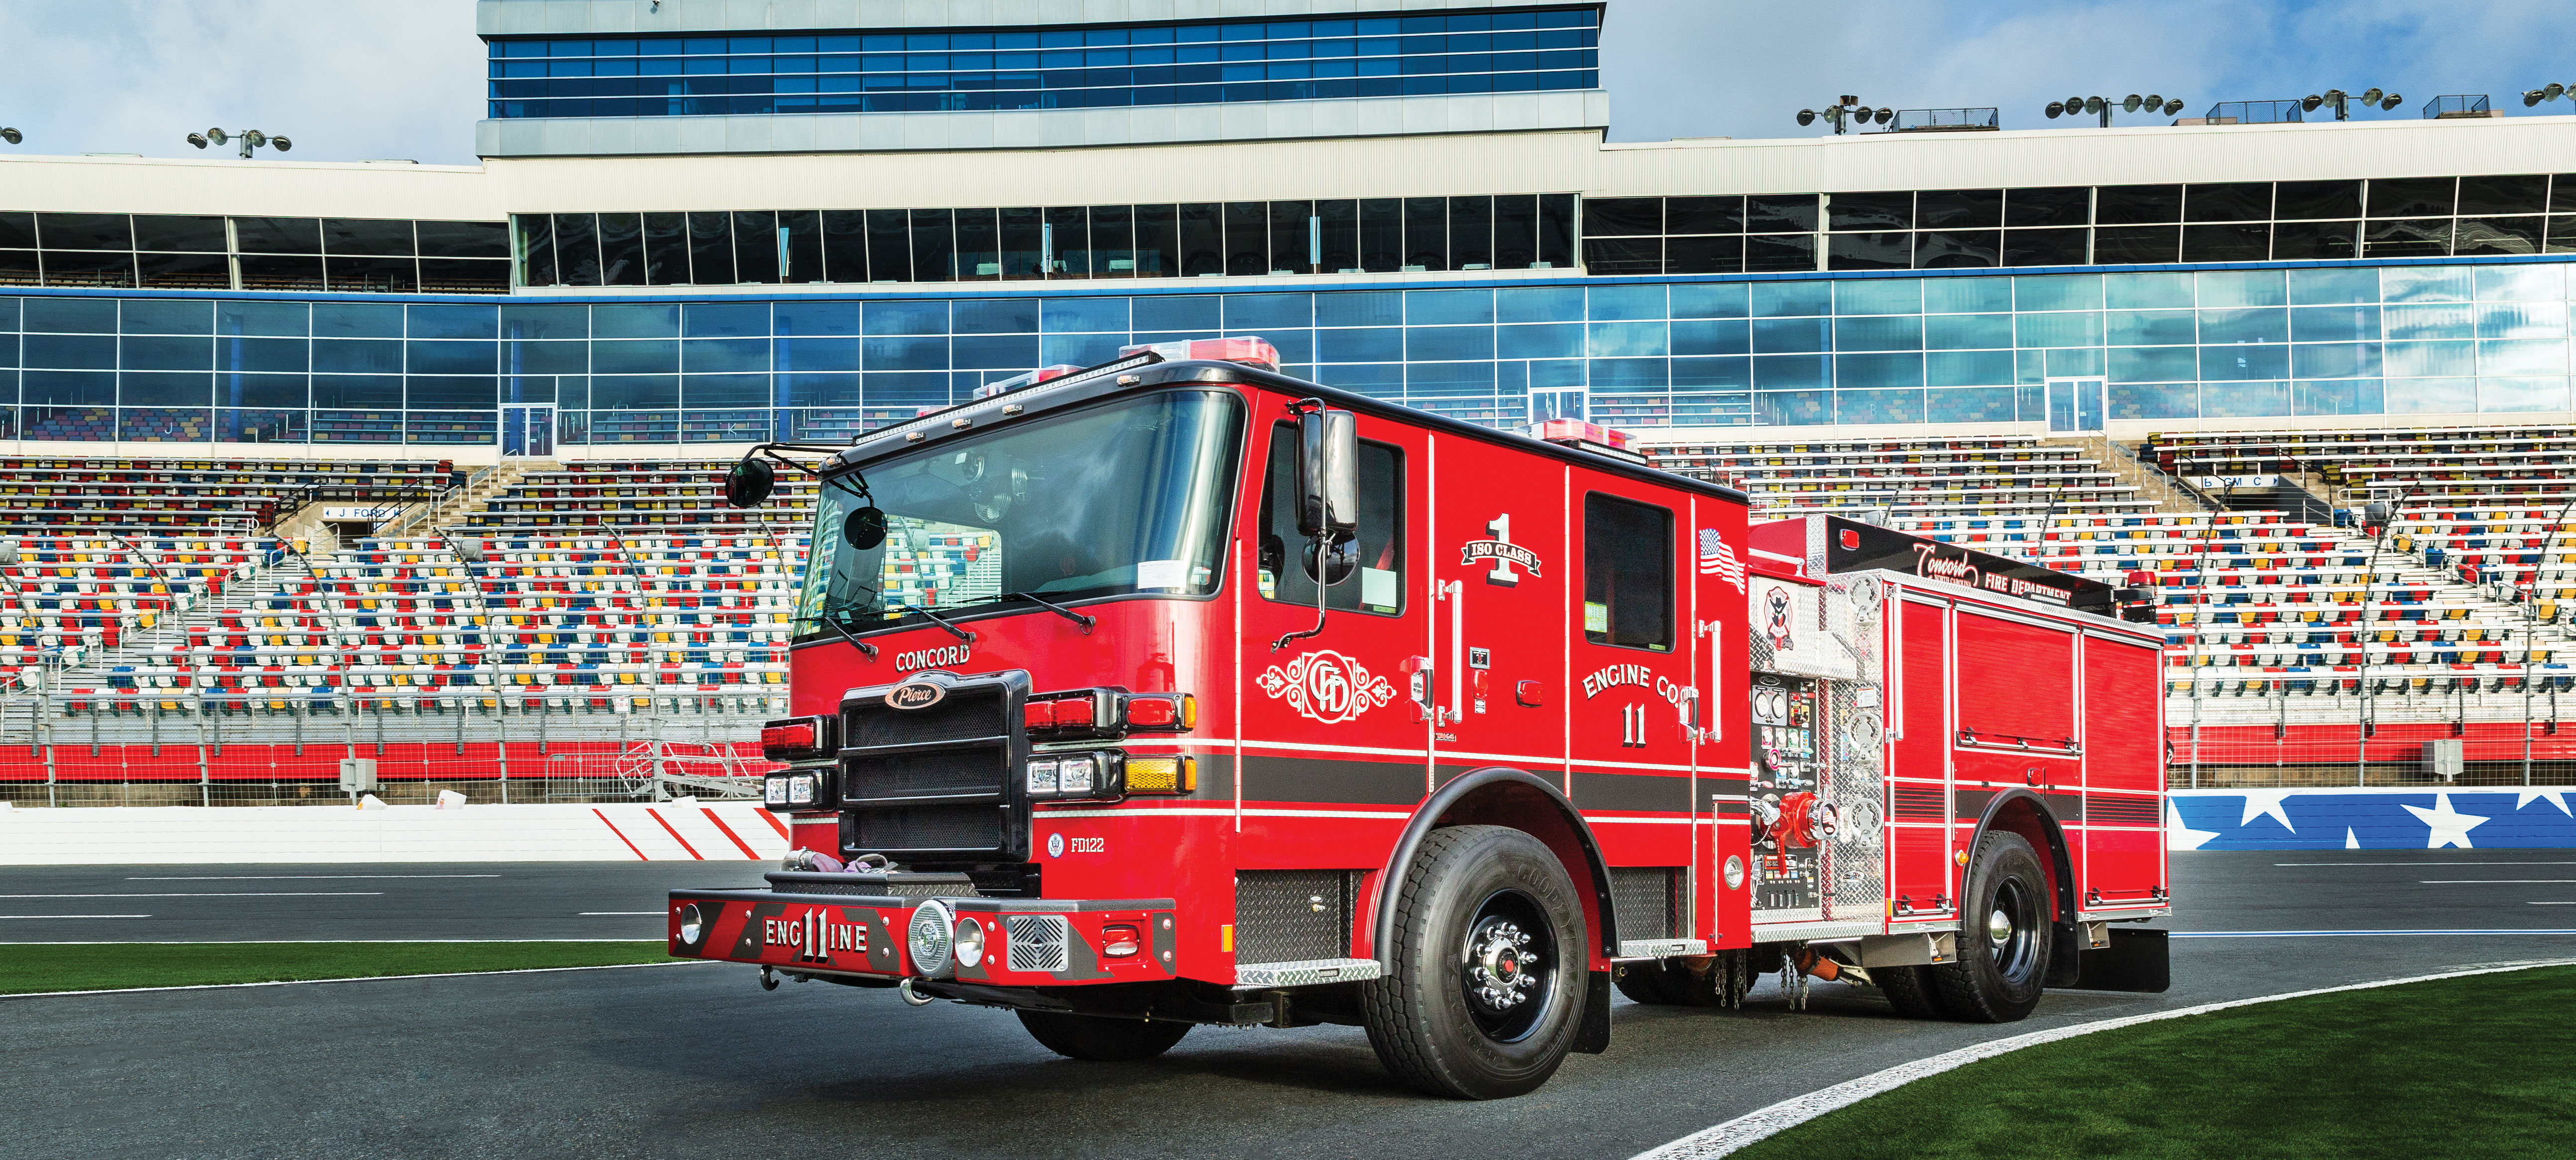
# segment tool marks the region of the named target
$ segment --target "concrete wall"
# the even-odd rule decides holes
[[[682,802],[657,804],[467,806],[456,810],[416,805],[362,809],[326,806],[0,809],[0,865],[593,861],[662,860],[776,860],[792,848],[783,821],[748,802]]]

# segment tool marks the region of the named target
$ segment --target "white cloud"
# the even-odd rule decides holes
[[[292,159],[333,160],[402,157],[437,163],[471,163],[473,123],[483,110],[483,50],[475,35],[471,0],[0,0],[0,34],[7,38],[9,64],[0,79],[0,118],[27,134],[17,153],[127,152],[156,156],[197,155],[183,139],[191,130],[256,128],[293,139]]]
[[[1900,108],[2000,107],[2004,128],[2046,128],[2042,107],[2054,98],[2158,91],[2185,99],[2184,115],[2197,116],[2215,102],[2296,98],[2331,87],[2392,89],[2407,95],[2405,107],[2372,118],[2415,118],[2424,99],[2440,93],[2492,93],[2497,106],[2523,113],[2517,93],[2553,80],[2576,81],[2556,50],[2576,31],[2576,14],[2562,4],[2529,0],[2465,7],[2382,0],[2326,4],[2249,3],[2244,0],[2072,0],[2045,6],[1941,0],[1849,0],[1826,7],[1774,7],[1692,0],[1613,0],[1604,36],[1603,67],[1612,95],[1614,140],[1656,140],[1679,136],[1779,137],[1820,132],[1796,126],[1793,114],[1849,93],[1872,105]],[[2114,123],[2163,124],[2141,115]]]

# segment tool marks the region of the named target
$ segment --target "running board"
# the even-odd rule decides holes
[[[1242,965],[1237,966],[1238,981],[1233,987],[1238,990],[1296,986],[1376,979],[1383,973],[1380,963],[1373,959],[1339,958]]]

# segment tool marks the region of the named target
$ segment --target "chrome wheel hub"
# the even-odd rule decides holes
[[[2008,914],[2001,908],[1991,911],[1987,924],[1987,933],[1990,941],[1999,948],[2009,942],[2014,932],[2013,922]]]
[[[1485,1008],[1497,1012],[1511,1009],[1529,999],[1541,980],[1533,973],[1541,958],[1531,947],[1531,935],[1515,923],[1502,918],[1487,918],[1470,933],[1467,976],[1470,994]]]

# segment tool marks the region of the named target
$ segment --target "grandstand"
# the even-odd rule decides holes
[[[1758,520],[1827,511],[2150,591],[2154,616],[2168,636],[2168,722],[2178,730],[2178,778],[2241,763],[2255,749],[2263,770],[2234,775],[2351,780],[2364,736],[2373,738],[2371,765],[2399,764],[2376,744],[2383,724],[2413,749],[2428,735],[2482,739],[2467,760],[2512,765],[2520,760],[2525,715],[2545,719],[2539,761],[2576,756],[2556,739],[2557,697],[2576,694],[2576,554],[2568,510],[2576,495],[2576,427],[2540,425],[2148,434],[2133,450],[2105,439],[2007,435],[1731,443],[1660,441],[1640,447],[1665,468],[1747,489]],[[2370,523],[2373,501],[2388,505],[2385,531]]]
[[[813,485],[792,480],[756,515],[722,507],[717,462],[513,463],[461,478],[446,462],[0,461],[0,477],[27,481],[5,510],[15,529],[70,526],[10,537],[0,549],[9,607],[0,618],[0,673],[11,696],[0,715],[1,771],[15,797],[149,802],[329,798],[338,759],[352,748],[377,755],[393,798],[424,799],[448,788],[499,801],[523,780],[522,796],[608,796],[692,790],[732,793],[756,765],[741,738],[784,709],[785,652]],[[354,501],[357,526],[387,530],[338,541],[341,511],[323,501]]]

